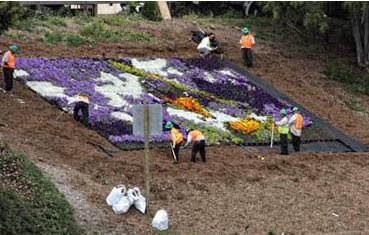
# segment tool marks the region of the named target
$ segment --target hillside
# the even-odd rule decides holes
[[[192,165],[188,161],[189,150],[184,150],[181,164],[175,169],[166,150],[152,150],[153,190],[152,210],[164,207],[168,209],[173,233],[221,234],[240,233],[262,234],[268,231],[298,233],[347,233],[365,230],[368,222],[367,187],[367,167],[369,162],[367,153],[310,153],[294,154],[289,157],[281,157],[272,151],[231,146],[227,147],[212,147],[208,149],[209,163]],[[120,183],[143,186],[142,151],[120,151],[110,144],[105,138],[73,121],[72,117],[66,115],[58,120],[59,110],[50,105],[19,82],[16,82],[14,96],[1,95],[0,110],[7,110],[0,117],[2,138],[9,140],[11,146],[21,149],[46,172],[75,208],[79,223],[93,231],[104,233],[133,232],[144,234],[149,230],[144,217],[133,211],[123,216],[115,216],[103,201],[113,185]],[[238,45],[240,35],[237,27],[244,25],[244,20],[232,19],[202,19],[196,18],[176,19],[171,22],[154,23],[139,19],[115,22],[113,17],[105,23],[117,31],[130,32],[127,37],[112,38],[110,42],[103,42],[98,36],[101,32],[91,32],[85,36],[87,41],[77,46],[62,45],[71,39],[50,39],[50,34],[60,31],[78,35],[83,24],[78,24],[76,20],[66,19],[64,24],[44,21],[29,31],[10,30],[6,35],[0,37],[0,48],[4,49],[10,43],[15,42],[21,47],[19,57],[75,58],[90,57],[124,57],[170,57],[189,58],[197,56],[195,46],[190,40],[190,32],[200,27],[214,32],[226,52],[225,56],[237,64],[241,64]],[[293,36],[283,34],[274,29],[272,23],[264,19],[251,19],[252,30],[256,32],[255,65],[251,72],[264,79],[302,105],[337,128],[365,144],[369,145],[369,132],[362,128],[369,123],[369,97],[348,91],[342,83],[326,79],[323,72],[335,55],[320,48],[307,50],[291,43]],[[110,157],[90,143],[96,143],[114,152],[114,158]],[[361,111],[354,111],[348,103],[353,100],[361,107]],[[348,54],[341,58],[349,62],[352,55]]]

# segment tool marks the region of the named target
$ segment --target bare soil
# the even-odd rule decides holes
[[[270,231],[288,234],[367,234],[369,230],[369,185],[368,181],[369,153],[303,153],[282,157],[271,151],[262,151],[251,148],[227,147],[222,146],[207,148],[208,162],[189,163],[190,150],[181,151],[181,164],[173,165],[168,151],[155,149],[151,151],[152,188],[150,210],[151,215],[161,208],[168,210],[171,230],[175,234],[264,234]],[[109,234],[113,233],[150,234],[149,220],[133,209],[126,215],[115,215],[104,201],[113,186],[120,183],[144,188],[143,151],[120,151],[95,132],[87,129],[65,114],[57,121],[60,111],[46,102],[20,83],[16,81],[14,95],[0,93],[0,138],[29,155],[58,186],[76,210],[76,217],[89,233]],[[365,144],[369,144],[368,115],[349,110],[343,102],[353,96],[338,83],[326,80],[320,73],[326,61],[321,61],[315,57],[304,57],[277,43],[260,43],[254,48],[255,66],[251,71],[269,82],[311,111],[341,130]],[[26,43],[17,42],[21,48],[20,56],[67,57],[100,57],[104,51],[107,56],[162,57],[196,57],[195,47],[189,40],[189,32],[196,29],[195,24],[176,20],[159,25],[140,24],[140,29],[163,41],[164,47],[148,44],[133,43],[117,44],[102,44],[72,48],[61,46],[46,46],[39,42]],[[222,25],[213,30],[226,48],[228,58],[241,65],[238,47],[239,31]],[[88,142],[96,143],[115,152],[113,159]],[[356,96],[367,110],[369,105],[368,97]],[[0,46],[3,50],[10,42],[8,38],[0,37]],[[26,102],[22,105],[18,99]]]

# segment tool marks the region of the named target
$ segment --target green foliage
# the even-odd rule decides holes
[[[28,36],[18,31],[9,31],[9,30],[4,33],[4,36],[8,37],[13,40],[20,40],[24,42],[29,42],[29,40],[30,40]]]
[[[367,95],[369,96],[369,77],[368,75],[364,76],[361,76],[354,73],[348,67],[343,64],[339,62],[333,62],[329,64],[328,64],[324,70],[323,72],[327,78],[328,79],[338,81],[343,83],[346,84],[348,89],[350,90],[354,93],[358,93],[362,94]]]
[[[156,2],[145,2],[145,4],[141,11],[142,16],[147,19],[153,21],[160,21],[161,19],[160,13],[159,15],[156,5]]]
[[[243,18],[243,14],[241,12],[232,10],[228,10],[228,11],[220,16],[221,18],[230,19],[239,19]]]
[[[11,2],[13,1],[5,2],[1,1],[3,2],[0,2],[0,14],[1,18],[0,23],[0,33],[1,33],[6,30],[12,25],[19,20],[24,17],[26,13],[26,9],[21,5],[17,2]]]
[[[292,2],[263,2],[257,3],[262,6],[264,11],[271,14],[276,21],[287,23],[292,23],[298,26],[304,26],[309,29],[317,30],[322,33],[326,32],[329,28],[328,19],[325,15],[326,3],[324,2],[311,2],[296,1]]]
[[[82,13],[78,13],[74,18],[75,23],[80,24],[78,25],[82,25],[90,22],[93,20],[93,17],[89,14],[86,12],[80,12]]]
[[[353,99],[345,102],[347,107],[354,111],[359,112],[364,112],[366,111],[360,104],[357,100]]]
[[[85,38],[81,36],[78,34],[66,33],[68,34],[64,34],[63,41],[67,46],[77,46],[89,43],[93,43],[93,41]]]
[[[101,20],[97,19],[87,24],[83,27],[80,30],[80,34],[84,36],[87,36],[98,39],[98,40],[102,40],[110,42],[117,42],[119,39],[119,34],[113,30],[106,24]]]
[[[42,40],[44,43],[53,44],[61,43],[63,39],[63,34],[61,32],[57,31],[53,32],[47,32],[42,38]]]
[[[0,234],[82,234],[83,232],[76,223],[73,216],[73,210],[64,197],[51,182],[27,157],[20,153],[10,150],[8,146],[0,143],[1,154],[0,161],[0,173],[8,172],[5,174],[0,174]]]
[[[65,23],[65,18],[60,17],[56,16],[48,16],[50,17],[46,17],[44,21],[45,22],[49,25],[54,26],[60,26],[64,27],[67,26],[66,21]]]
[[[56,44],[61,43],[68,46],[77,46],[82,45],[87,43],[91,43],[94,41],[85,38],[77,34],[61,32],[62,31],[56,31],[52,32],[48,32],[42,37],[42,41],[45,43],[50,44]]]

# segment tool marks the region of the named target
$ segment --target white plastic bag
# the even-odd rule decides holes
[[[168,228],[168,216],[167,212],[163,209],[159,209],[161,210],[157,211],[153,219],[152,223],[152,227],[153,227],[159,230],[167,230]]]
[[[146,201],[145,197],[142,196],[138,187],[134,187],[133,189],[135,192],[138,198],[134,201],[134,205],[136,209],[140,211],[141,213],[145,214],[146,210]]]
[[[107,196],[106,201],[109,206],[112,206],[118,203],[122,197],[126,194],[126,187],[123,185],[118,185],[118,186],[113,188],[109,195]]]
[[[113,208],[114,213],[119,214],[127,213],[133,203],[133,201],[128,197],[130,196],[123,196],[119,201],[118,203],[113,205],[112,210]]]

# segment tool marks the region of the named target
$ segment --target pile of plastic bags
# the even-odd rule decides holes
[[[128,189],[128,191],[124,185],[119,185],[115,187],[114,187],[106,199],[107,204],[112,207],[114,213],[118,214],[122,214],[127,213],[131,206],[134,205],[135,208],[142,213],[145,214],[146,210],[146,201],[145,197],[142,196],[140,191],[138,187],[134,187],[133,189]]]

